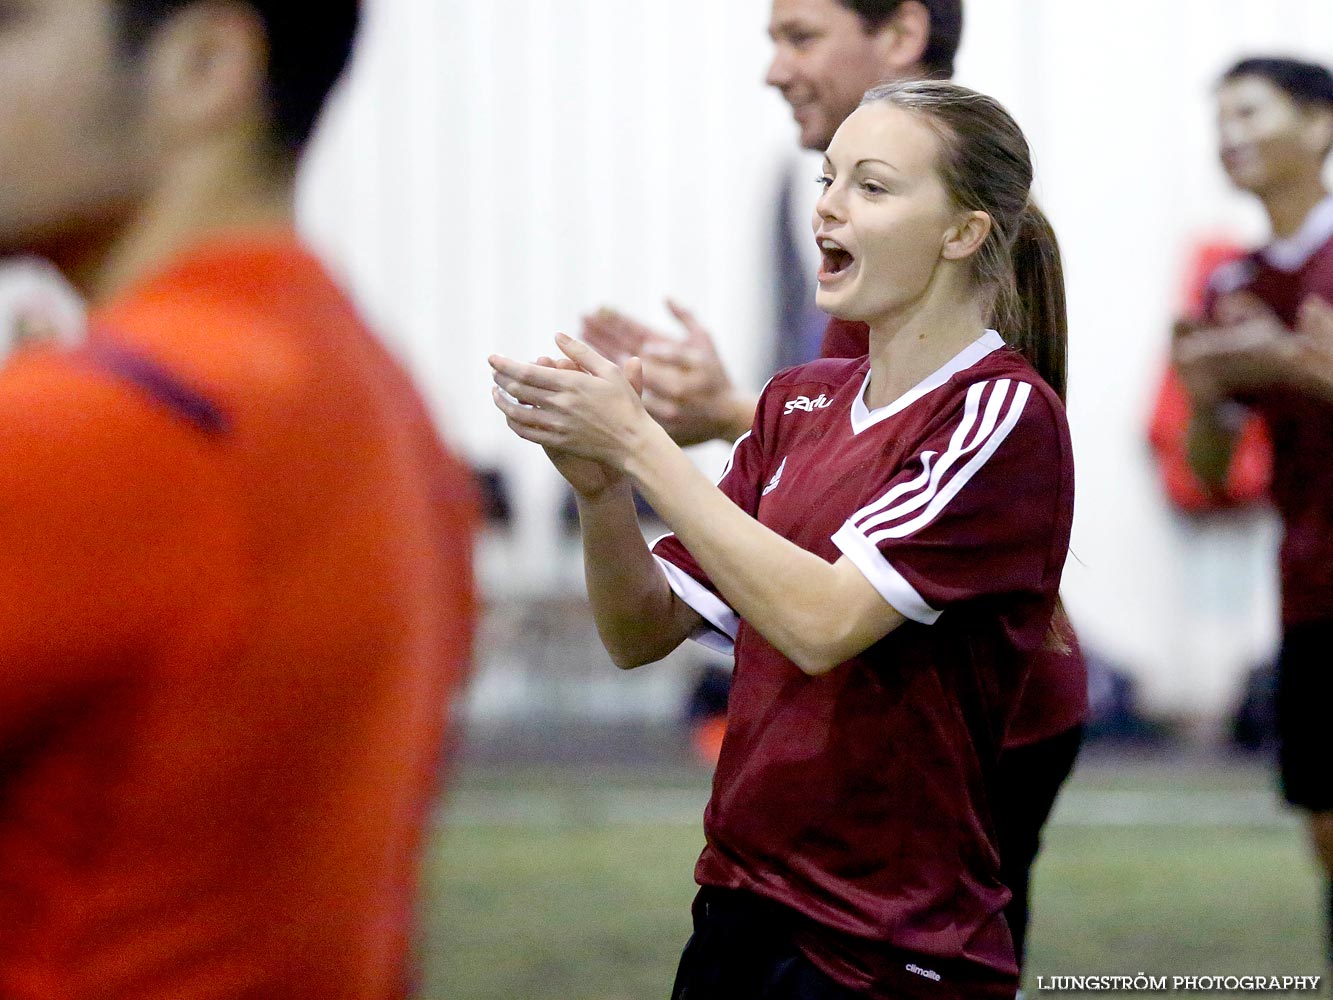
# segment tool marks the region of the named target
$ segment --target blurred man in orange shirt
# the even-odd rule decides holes
[[[439,766],[446,704],[467,667],[473,622],[471,478],[439,442],[415,389],[292,230],[293,170],[319,110],[349,55],[358,19],[355,0],[329,0],[310,13],[280,0],[0,0],[0,252],[43,254],[63,269],[93,305],[86,346],[26,350],[0,371],[0,995],[9,1000],[353,1000],[403,997],[422,836]]]

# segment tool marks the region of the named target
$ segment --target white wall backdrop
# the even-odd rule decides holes
[[[371,0],[359,60],[325,125],[304,176],[301,210],[306,230],[353,286],[367,311],[422,379],[447,431],[476,461],[505,466],[517,488],[518,528],[485,565],[488,587],[510,593],[541,593],[578,579],[559,544],[555,513],[559,482],[534,449],[510,438],[489,403],[488,352],[530,356],[548,350],[553,332],[576,329],[579,315],[606,302],[669,326],[662,296],[676,295],[713,328],[736,375],[757,387],[767,377],[770,217],[777,175],[792,155],[795,133],[784,104],[761,84],[768,57],[767,0]],[[1333,61],[1333,5],[1326,0],[970,0],[957,79],[1003,99],[1024,125],[1036,151],[1040,198],[1063,237],[1071,306],[1071,413],[1079,471],[1077,519],[1065,597],[1088,645],[1136,672],[1156,707],[1208,715],[1224,708],[1243,666],[1264,654],[1276,631],[1271,526],[1262,516],[1210,528],[1186,525],[1163,506],[1143,440],[1186,245],[1203,232],[1261,236],[1261,217],[1227,188],[1213,157],[1211,86],[1218,73],[1242,54],[1277,51]]]

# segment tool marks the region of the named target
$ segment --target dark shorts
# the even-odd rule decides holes
[[[792,941],[792,913],[785,908],[748,892],[704,886],[697,895],[693,907],[693,933],[682,954],[672,994],[672,1000],[853,1000],[858,994],[831,980],[804,957]]]
[[[1083,726],[1078,725],[1063,733],[1027,745],[1001,750],[993,783],[993,816],[1001,860],[1001,879],[1012,895],[1004,911],[1014,940],[1015,955],[1021,969],[1024,962],[1028,924],[1031,871],[1041,845],[1041,834],[1061,788],[1071,772],[1082,744]]]
[[[1333,711],[1333,619],[1290,626],[1285,630],[1277,669],[1276,714],[1282,791],[1288,803],[1315,812],[1333,811],[1333,739],[1330,735],[1329,718]]]
[[[693,907],[694,932],[683,952],[671,998],[677,1000],[863,1000],[866,996],[910,1000],[1012,1000],[1017,986],[1016,980],[962,963],[948,962],[894,949],[882,944],[874,946],[891,978],[872,993],[836,982],[808,959],[795,942],[798,934],[808,941],[811,933],[827,933],[791,909],[747,891],[704,886],[697,895]]]

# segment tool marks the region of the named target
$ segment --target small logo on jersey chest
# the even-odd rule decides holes
[[[813,399],[807,396],[803,395],[787,401],[784,410],[784,415],[788,415],[795,411],[812,412],[817,409],[828,408],[831,404],[825,394],[821,394]]]
[[[766,496],[774,490],[780,485],[782,475],[785,468],[786,460],[785,456],[778,468],[770,480],[764,488],[761,495]]]

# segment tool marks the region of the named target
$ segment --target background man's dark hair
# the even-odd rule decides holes
[[[268,38],[268,96],[273,122],[273,137],[280,152],[294,159],[304,148],[328,94],[346,66],[351,53],[359,21],[359,0],[324,0],[313,8],[287,0],[230,0],[254,10],[262,21]],[[199,0],[113,0],[127,52],[135,54],[145,45],[163,21]]]
[[[955,57],[960,44],[963,27],[963,0],[920,0],[929,14],[929,40],[921,61],[931,77],[947,79],[953,77]],[[837,0],[840,4],[858,14],[868,29],[877,28],[890,18],[904,0]]]
[[[1297,105],[1333,108],[1333,75],[1324,65],[1283,57],[1253,57],[1241,60],[1222,75],[1222,82],[1229,82],[1244,77],[1259,77],[1268,81],[1288,95]]]

